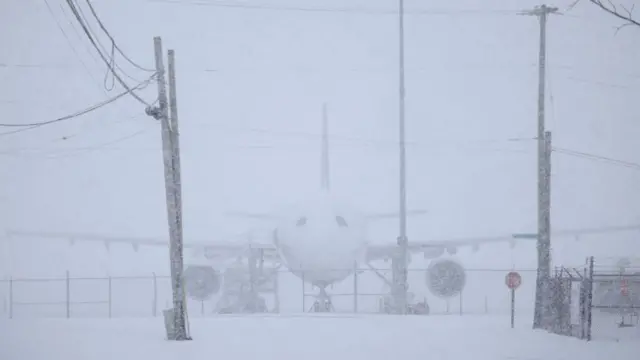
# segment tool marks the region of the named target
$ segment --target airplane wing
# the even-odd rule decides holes
[[[141,246],[158,247],[169,247],[169,239],[146,237],[124,237],[106,236],[87,233],[40,232],[35,231],[9,230],[5,232],[8,239],[19,237],[44,238],[63,240],[67,240],[71,246],[78,242],[98,242],[103,244],[108,251],[111,245],[124,244],[132,246],[133,250],[137,252]],[[277,250],[273,244],[264,242],[257,242],[251,241],[247,234],[242,234],[237,237],[244,237],[244,240],[236,241],[205,241],[201,240],[189,241],[185,241],[183,245],[184,249],[192,249],[210,259],[215,258],[228,258],[246,255],[249,250],[263,250],[265,256],[277,256]]]
[[[411,253],[423,253],[426,258],[435,258],[441,256],[445,251],[452,255],[456,253],[458,248],[467,246],[472,247],[473,251],[477,251],[481,245],[492,243],[507,243],[513,248],[517,242],[523,240],[531,242],[536,241],[537,237],[537,233],[513,233],[515,234],[489,237],[478,237],[451,239],[440,239],[425,241],[410,241],[408,245],[408,251]],[[579,241],[581,236],[608,233],[640,230],[640,225],[625,225],[623,226],[614,226],[594,228],[573,229],[552,231],[551,235],[552,239],[564,237],[571,237]],[[367,261],[382,260],[390,260],[399,247],[395,244],[373,245],[368,245],[366,256]]]
[[[366,220],[392,219],[399,218],[399,215],[400,216],[398,212],[391,212],[387,213],[370,213],[365,215]],[[406,213],[407,216],[411,216],[422,215],[427,213],[427,210],[408,210]]]
[[[508,243],[513,247],[516,240],[511,236],[506,236],[502,237],[489,237],[467,238],[444,240],[436,240],[421,242],[409,241],[408,248],[409,253],[420,253],[424,254],[425,258],[436,258],[442,255],[446,252],[450,254],[455,254],[459,247],[471,246],[476,252],[481,244],[504,242]],[[398,244],[380,245],[368,245],[366,253],[366,261],[384,260],[390,260],[398,249]]]

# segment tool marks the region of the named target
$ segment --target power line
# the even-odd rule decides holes
[[[98,53],[105,64],[114,76],[118,82],[128,91],[125,93],[131,94],[134,98],[147,107],[151,107],[151,105],[136,94],[122,79],[116,72],[113,65],[106,58],[93,38],[89,30],[82,19],[72,0],[66,0],[68,5],[78,22],[81,26],[87,37]]]
[[[54,64],[50,63],[36,64],[14,63],[0,63],[0,68],[13,68],[36,69],[70,69],[75,68],[71,65],[65,64]]]
[[[32,126],[30,127],[22,128],[15,130],[4,132],[0,133],[0,137],[5,136],[6,136],[23,132],[37,128],[38,126]]]
[[[252,127],[240,128],[226,127],[227,130],[236,131],[246,133],[258,133],[271,135],[290,136],[308,137],[313,138],[320,138],[322,134],[312,132],[285,130],[280,130],[264,128]],[[392,146],[396,146],[400,143],[396,140],[386,139],[369,139],[361,137],[333,134],[329,136],[332,141],[338,140],[368,144],[375,146],[381,146],[385,145]],[[483,144],[506,142],[514,143],[517,142],[532,142],[538,139],[534,137],[510,137],[512,138],[490,139],[478,139],[468,142],[465,141],[464,144],[472,143]],[[194,122],[190,125],[203,126],[214,126],[219,130],[222,128],[214,124]],[[405,141],[406,146],[421,145],[425,145],[419,141]]]
[[[82,7],[77,4],[77,0],[70,0],[74,5],[80,17],[87,28],[89,33],[96,42],[100,48],[99,52],[106,54],[107,50],[100,40],[100,38],[93,29],[89,23]],[[115,51],[116,51],[113,41],[111,47],[111,55],[109,59],[112,68],[118,69],[123,75],[136,82],[141,81],[130,75],[121,67],[115,61]],[[105,89],[106,87],[106,77],[111,72],[107,71],[105,78]]]
[[[131,115],[130,114],[121,119],[117,120],[109,121],[108,125],[112,125],[119,124],[127,122],[129,123],[137,118],[144,117],[146,118],[144,112],[140,113]],[[84,130],[80,130],[80,131],[74,133],[68,134],[70,135],[56,136],[56,137],[53,141],[65,141],[74,138],[78,137],[78,136],[86,133],[88,131]]]
[[[44,0],[46,6],[51,16],[55,22],[57,26],[63,35],[67,42],[67,43],[91,79],[95,82],[97,82],[93,75],[86,64],[81,57],[76,49],[73,45],[69,37],[64,29],[61,24],[56,17],[54,12],[50,5],[48,0]],[[106,91],[105,94],[106,96]]]
[[[448,152],[450,148],[457,150],[478,152],[479,151],[488,151],[506,153],[528,153],[525,151],[510,149],[475,147],[464,147],[468,145],[497,144],[504,142],[533,141],[533,138],[508,138],[504,139],[479,139],[461,142],[455,144],[451,143],[444,146],[435,146],[420,142],[412,142],[411,145],[430,147],[428,148],[442,149]],[[283,144],[259,143],[249,142],[248,144],[234,143],[222,145],[226,148],[239,149],[281,150],[290,152],[292,147],[299,146],[296,144]],[[334,146],[339,147],[341,144],[334,143],[336,139],[348,140],[347,146],[360,145],[370,146],[383,149],[388,145],[397,145],[392,141],[369,139],[332,135]],[[308,137],[319,137],[320,135],[314,133],[267,131],[260,129],[236,129],[242,132],[253,132],[256,130],[261,133],[265,133],[275,135],[290,135]],[[10,149],[3,149],[6,151],[17,151],[32,150],[32,148],[14,148]],[[85,147],[73,147],[65,149],[74,150],[81,150]],[[151,150],[156,151],[156,148],[145,148],[145,150]],[[112,150],[117,150],[121,148],[109,148]],[[75,136],[64,137],[64,140]],[[47,150],[47,148],[39,148],[42,150]],[[106,146],[101,147],[106,149]],[[355,144],[359,142],[362,144]],[[50,148],[48,150],[55,150]]]
[[[131,139],[141,135],[147,133],[149,129],[145,128],[121,137],[102,143],[90,146],[58,149],[53,151],[42,153],[29,154],[13,151],[0,151],[0,155],[19,157],[23,158],[26,154],[31,158],[48,159],[60,159],[82,155],[86,153],[98,151],[108,147]]]
[[[60,155],[47,156],[48,159],[57,159],[71,157],[81,155],[87,153],[96,151],[112,145],[114,145],[131,139],[148,132],[149,128],[145,128],[124,136],[105,142],[87,147],[83,147],[75,148],[70,151],[58,152]]]
[[[392,70],[380,68],[341,68],[337,69],[309,68],[303,68],[293,67],[289,68],[267,67],[258,67],[254,68],[219,68],[185,69],[186,72],[201,72],[213,74],[217,74],[238,73],[245,74],[257,72],[273,73],[277,71],[281,71],[285,73],[310,73],[314,74],[321,73],[344,73],[351,72],[356,73],[360,72],[365,73],[391,73]],[[568,75],[557,75],[556,71],[555,78],[567,80],[572,82],[592,85],[596,87],[616,89],[630,91],[640,91],[640,86],[633,84],[620,84],[607,82],[595,79],[589,79]],[[0,68],[7,68],[42,69],[69,70],[74,70],[75,66],[64,64],[48,64],[0,63]],[[485,68],[494,65],[477,63],[475,64],[465,64],[460,66],[460,68],[469,69],[477,67],[481,67]],[[405,72],[412,73],[430,72],[433,69],[427,68],[408,68]],[[551,65],[546,68],[555,68],[565,70],[569,70],[573,67],[565,65],[559,65],[555,66]],[[640,78],[640,74],[626,73],[620,73],[627,78]],[[500,67],[500,71],[504,71],[505,64],[494,64]],[[528,66],[537,66],[534,64],[519,65],[523,67]]]
[[[112,103],[135,90],[143,88],[147,86],[152,81],[155,76],[153,76],[142,83],[139,84],[133,88],[123,92],[111,98],[72,114],[55,119],[47,121],[33,123],[21,124],[0,124],[0,127],[17,127],[24,128],[17,131],[9,131],[11,132],[0,133],[0,136],[3,136],[29,130],[75,118],[93,111]]]
[[[69,24],[76,36],[82,43],[84,46],[85,50],[93,60],[96,65],[100,66],[101,63],[93,52],[91,47],[83,41],[83,37],[80,33],[75,25],[73,20],[67,12],[67,10],[63,4],[59,4],[60,9],[65,19]]]
[[[198,6],[237,9],[277,11],[313,12],[316,13],[343,13],[373,15],[399,15],[398,9],[377,9],[357,7],[353,7],[349,8],[345,7],[335,7],[331,8],[325,7],[307,7],[280,5],[236,3],[226,2],[214,2],[179,0],[146,0],[149,2],[173,4],[187,6]],[[404,11],[404,15],[429,15],[433,16],[442,15],[516,15],[516,10],[496,10],[474,9],[461,10],[433,9],[414,9]]]
[[[551,151],[567,155],[581,158],[589,160],[600,161],[614,165],[640,170],[640,164],[632,162],[625,161],[612,158],[589,153],[577,151],[569,149],[563,148],[553,147]]]
[[[95,19],[96,19],[100,27],[107,36],[108,36],[112,43],[114,48],[131,64],[137,68],[144,71],[150,72],[154,72],[156,71],[148,68],[145,68],[139,65],[128,57],[120,48],[117,44],[115,40],[111,35],[102,22],[95,10],[90,0],[86,0],[88,6]]]
[[[69,35],[58,19],[58,17],[50,4],[49,0],[44,0],[46,6],[49,13],[65,39],[68,45],[80,63],[87,74],[106,97],[110,97],[107,91],[111,90],[102,87],[94,76],[74,45]],[[82,40],[82,38],[71,20],[66,14],[64,6],[60,4],[60,9],[63,13],[69,25],[73,30],[78,39]],[[115,42],[107,31],[90,4],[89,5],[92,11],[92,12],[107,35]],[[3,134],[10,134],[29,130],[39,127],[37,126],[30,126],[32,127],[23,128]],[[98,63],[97,59],[85,43],[85,49],[97,64]],[[130,60],[122,51],[119,52],[135,66],[137,65]],[[70,138],[69,136],[65,136],[64,139]],[[104,80],[106,86],[106,75]]]

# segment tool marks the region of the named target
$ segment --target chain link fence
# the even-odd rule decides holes
[[[544,312],[545,316],[543,327],[550,332],[561,335],[570,336],[589,341],[593,339],[606,339],[619,341],[628,338],[640,339],[640,331],[624,329],[634,328],[638,329],[639,324],[638,317],[640,309],[640,269],[636,269],[625,267],[598,266],[594,257],[590,257],[583,268],[557,268],[554,274],[547,282],[548,303]]]
[[[11,318],[47,317],[66,318],[157,317],[162,316],[162,310],[172,307],[172,295],[170,277],[152,274],[143,276],[78,277],[67,273],[67,277],[54,279],[16,278],[0,280],[0,295],[4,317]],[[508,315],[510,310],[510,294],[503,280],[510,269],[466,269],[466,284],[462,292],[451,298],[439,298],[430,293],[426,285],[426,269],[410,269],[408,273],[409,289],[413,301],[427,301],[431,314],[469,315],[474,314],[495,314]],[[389,293],[389,289],[381,277],[391,279],[391,270],[359,269],[347,279],[326,289],[332,300],[336,312],[355,313],[378,313],[380,308],[380,299]],[[296,313],[308,311],[318,290],[284,269],[277,272],[277,290],[267,302],[279,304],[268,308],[281,313]],[[533,312],[535,270],[517,270],[522,276],[523,284],[518,290],[517,314],[529,317]],[[216,303],[222,298],[222,291],[203,301],[188,300],[189,315],[193,317],[210,316],[216,313]]]

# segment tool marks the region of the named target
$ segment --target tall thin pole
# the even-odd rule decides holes
[[[408,241],[407,237],[406,196],[406,158],[405,135],[405,64],[404,41],[404,0],[399,0],[399,67],[399,170],[399,234],[398,241],[400,257],[397,269],[398,273],[397,280],[397,298],[399,309],[399,313],[405,314],[407,309],[407,300],[406,296],[407,286],[407,251]]]
[[[585,306],[587,310],[587,331],[586,340],[591,342],[592,336],[592,322],[593,300],[593,287],[594,265],[594,258],[592,255],[589,259],[589,269],[588,286],[586,304]]]
[[[70,273],[67,269],[66,273],[65,284],[66,298],[65,302],[66,312],[66,318],[70,318],[71,314],[71,304],[70,283]]]
[[[540,246],[540,272],[543,279],[542,286],[542,298],[541,315],[543,320],[541,325],[544,326],[545,319],[549,319],[550,301],[552,295],[549,292],[546,279],[550,279],[551,257],[551,240],[550,236],[551,232],[551,169],[552,143],[552,133],[545,130],[543,147],[544,155],[544,170],[542,182],[543,182],[543,192],[541,209],[542,227]]]
[[[13,285],[13,281],[14,283],[13,277],[10,277],[9,280],[9,318],[12,319],[13,319],[14,311],[14,304]]]
[[[548,227],[549,221],[544,220],[548,211],[545,206],[546,200],[546,180],[547,158],[545,142],[545,114],[546,38],[547,15],[557,12],[558,8],[545,5],[535,7],[533,10],[529,10],[519,13],[522,15],[537,16],[540,22],[538,89],[537,137],[538,147],[538,178],[537,203],[538,237],[537,241],[538,265],[536,284],[536,290],[533,328],[539,328],[543,326],[544,311],[546,300],[545,281],[550,275],[550,230]]]
[[[545,257],[543,260],[544,264],[548,264],[550,269],[551,263],[551,250],[550,246],[551,222],[551,177],[552,155],[552,133],[549,131],[545,131],[544,141],[545,161],[544,186],[544,199],[542,215],[546,241],[544,244],[546,247],[543,253]]]
[[[154,37],[154,48],[158,87],[158,106],[146,109],[147,114],[160,121],[161,125],[165,187],[170,244],[171,280],[173,293],[174,331],[175,337],[169,340],[187,340],[183,302],[184,298],[180,293],[181,285],[180,271],[179,271],[181,260],[179,246],[178,211],[175,170],[174,151],[169,114],[163,57],[161,37]]]
[[[354,262],[354,273],[353,271],[354,277],[353,281],[354,295],[353,294],[354,298],[353,297],[354,303],[354,307],[353,309],[354,313],[358,313],[358,296],[359,298],[358,291],[358,266],[357,262],[358,261]]]
[[[108,282],[108,317],[111,318],[112,318],[112,278],[110,275],[107,280]]]
[[[151,275],[153,275],[153,296],[152,309],[152,313],[153,317],[156,317],[157,315],[158,295],[157,282],[157,277],[155,273],[155,272]]]
[[[186,310],[185,295],[183,279],[183,237],[182,214],[181,189],[180,151],[179,144],[179,135],[176,81],[175,66],[175,54],[174,50],[168,50],[169,103],[170,114],[169,125],[171,144],[173,185],[173,189],[175,205],[174,212],[175,219],[174,240],[174,247],[172,251],[172,271],[175,275],[173,279],[175,292],[174,305],[175,312],[174,325],[177,330],[177,340],[190,340],[188,326],[186,320]]]
[[[176,223],[176,228],[178,235],[179,247],[178,247],[180,266],[182,270],[183,250],[183,233],[182,214],[181,179],[179,129],[178,120],[177,93],[175,69],[175,54],[174,50],[168,50],[168,63],[169,89],[170,131],[171,135],[173,171],[174,181],[174,193],[176,205],[175,211]]]

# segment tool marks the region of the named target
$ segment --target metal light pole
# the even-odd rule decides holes
[[[405,314],[407,309],[407,253],[408,241],[407,237],[406,196],[406,159],[405,136],[405,75],[404,52],[404,0],[399,0],[398,6],[399,16],[399,121],[399,217],[399,235],[398,240],[399,254],[395,268],[396,274],[395,278],[396,294],[396,305],[400,308],[396,310],[401,314]]]

